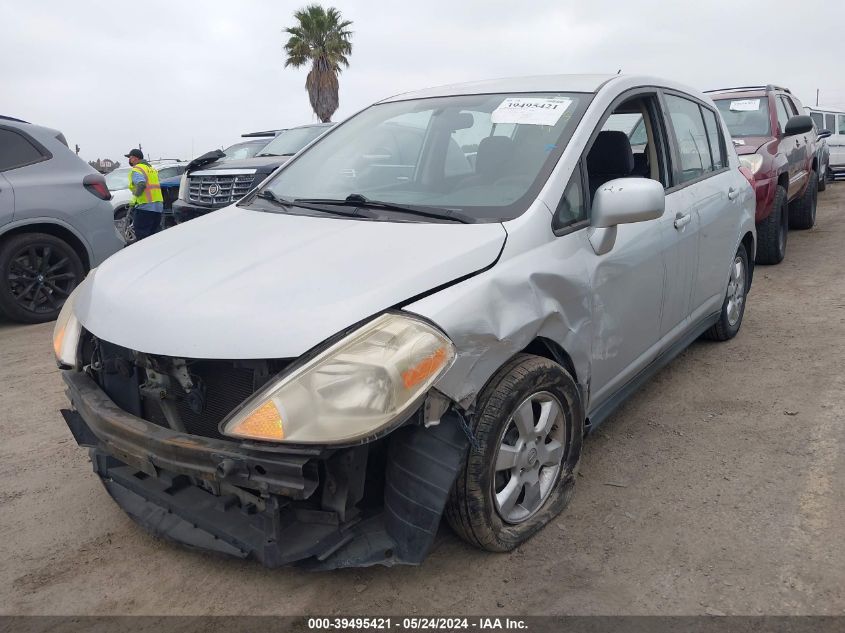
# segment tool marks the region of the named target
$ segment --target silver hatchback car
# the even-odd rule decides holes
[[[90,448],[94,469],[118,504],[150,531],[189,545],[256,559],[269,566],[296,563],[317,568],[422,562],[444,514],[460,537],[488,551],[508,551],[532,536],[562,510],[571,498],[585,434],[599,426],[625,397],[699,336],[730,340],[741,326],[755,253],[754,195],[717,110],[707,96],[673,82],[644,76],[551,76],[499,80],[430,89],[383,100],[340,124],[270,177],[240,203],[154,237],[111,258],[80,286],[58,320],[53,343],[73,407],[62,412],[78,444]]]

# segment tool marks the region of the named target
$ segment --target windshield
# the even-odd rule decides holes
[[[730,132],[733,137],[770,136],[771,132],[768,102],[768,97],[719,99],[714,101]]]
[[[129,186],[128,181],[128,175],[131,168],[119,168],[105,175],[105,180],[108,190],[113,191],[123,189],[128,189]]]
[[[293,155],[304,147],[313,140],[329,129],[327,126],[315,126],[307,127],[295,128],[283,131],[267,144],[257,155],[260,156],[282,156]]]
[[[261,150],[262,150],[269,141],[269,139],[264,139],[260,141],[249,141],[236,143],[223,150],[225,157],[218,159],[222,162],[252,158]]]
[[[411,205],[458,211],[472,220],[507,220],[522,214],[554,167],[589,101],[588,94],[534,93],[520,94],[467,95],[383,103],[368,108],[328,134],[278,173],[262,190],[269,189],[277,199],[343,199],[353,194],[392,204]]]

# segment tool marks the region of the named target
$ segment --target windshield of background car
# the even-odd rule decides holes
[[[739,97],[727,99],[716,99],[715,103],[721,114],[730,132],[733,137],[770,136],[771,132],[768,101],[766,96],[750,98]]]
[[[223,150],[225,156],[219,160],[223,162],[235,160],[239,160],[251,158],[264,148],[269,141],[267,138],[264,142],[257,142],[253,141],[236,143]]]
[[[128,175],[131,168],[119,168],[105,175],[105,179],[107,187],[110,191],[113,191],[123,189],[128,189]]]
[[[319,126],[317,127],[310,127],[296,128],[285,130],[280,133],[256,154],[258,156],[284,156],[293,155],[327,130],[329,127]]]
[[[453,96],[383,103],[372,106],[337,127],[284,168],[263,188],[284,199],[344,199],[353,193],[384,202],[460,211],[464,216],[481,221],[513,219],[525,211],[547,179],[587,107],[592,95],[573,93],[520,93]]]

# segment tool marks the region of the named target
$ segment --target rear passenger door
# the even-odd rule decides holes
[[[14,193],[7,179],[0,172],[0,226],[1,226],[11,221],[14,213]]]
[[[680,268],[693,264],[690,282],[686,288],[679,288],[679,293],[687,293],[687,308],[683,318],[688,321],[676,334],[680,336],[696,323],[720,308],[724,297],[726,276],[736,240],[736,220],[741,208],[737,200],[740,192],[734,175],[729,168],[725,132],[715,109],[686,95],[667,93],[665,97],[673,136],[673,148],[678,154],[679,167],[676,171],[677,184],[672,195],[682,194],[686,211],[697,228],[694,236],[695,248],[685,248],[680,254],[682,258],[695,258],[677,263]]]

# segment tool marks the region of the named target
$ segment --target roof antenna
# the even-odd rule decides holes
[[[621,74],[622,70],[621,68],[617,71],[617,75]]]

